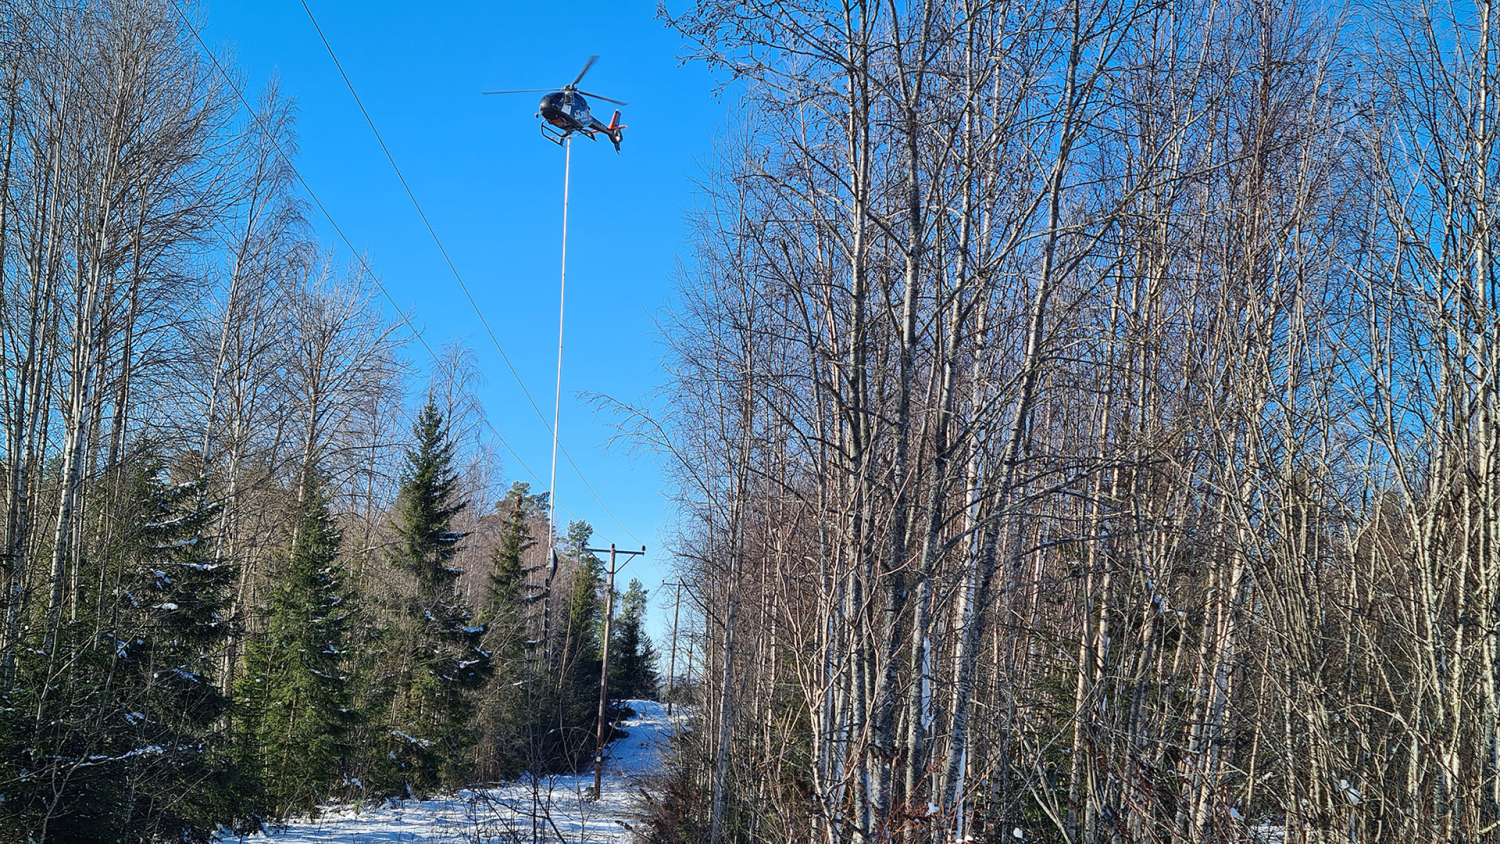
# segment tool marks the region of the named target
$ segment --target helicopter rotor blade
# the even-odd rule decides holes
[[[528,89],[510,90],[488,91],[480,92],[484,95],[492,95],[515,94],[549,92],[558,90],[554,88],[545,88],[543,89]]]
[[[574,80],[568,87],[575,87],[584,77],[599,57],[598,55],[591,55],[586,62],[582,69]]]
[[[629,105],[626,102],[583,91],[579,91],[577,92],[586,96],[623,106]]]

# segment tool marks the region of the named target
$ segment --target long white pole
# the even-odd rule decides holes
[[[567,247],[567,228],[571,142],[570,138],[564,140],[565,158],[562,235],[562,252],[559,300],[559,319],[556,385],[552,431],[551,467],[549,485],[549,525],[548,566],[554,558],[556,533],[555,512],[557,498],[556,491],[556,478],[561,386]]]

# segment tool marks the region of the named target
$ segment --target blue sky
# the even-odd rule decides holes
[[[633,403],[661,382],[654,315],[671,302],[676,258],[685,247],[683,212],[693,204],[693,180],[728,112],[706,67],[680,62],[681,39],[654,17],[655,2],[397,2],[393,0],[307,0],[317,20],[458,269],[532,396],[550,418],[554,389],[564,152],[538,135],[535,96],[484,97],[482,90],[543,87],[568,83],[591,53],[602,56],[580,87],[630,103],[622,110],[628,129],[621,156],[606,141],[573,143],[561,440],[619,523],[604,510],[560,457],[557,488],[560,523],[572,514],[595,525],[597,543],[649,548],[647,559],[624,570],[652,587],[669,573],[663,543],[671,519],[656,462],[611,445],[612,419],[598,417],[577,393],[600,393]],[[299,170],[357,248],[366,250],[376,272],[434,349],[461,337],[476,353],[488,380],[481,393],[490,421],[521,457],[505,456],[505,476],[546,488],[551,437],[497,352],[411,205],[298,0],[207,0],[205,40],[217,50],[227,50],[253,93],[274,75],[299,106]],[[663,591],[653,590],[655,636],[664,632]],[[312,220],[322,240],[331,245],[337,237],[314,210]],[[424,371],[429,360],[419,345],[410,344],[407,356]],[[608,104],[590,103],[606,122]]]

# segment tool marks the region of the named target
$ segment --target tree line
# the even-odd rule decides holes
[[[441,350],[421,381],[406,359],[405,318],[382,315],[364,256],[343,263],[314,239],[295,188],[295,106],[271,81],[248,114],[240,108],[240,81],[197,44],[193,10],[171,0],[104,0],[76,3],[0,0],[0,476],[4,479],[0,590],[0,838],[26,840],[208,841],[219,827],[244,833],[332,801],[411,797],[530,772],[569,770],[593,758],[605,588],[586,522],[573,522],[549,557],[548,497],[517,481],[506,489],[475,393],[480,374],[472,353],[457,345]],[[614,697],[654,695],[654,651],[643,631],[646,591],[632,582],[614,630]]]
[[[679,739],[669,787],[653,804],[649,835],[659,841],[1359,842],[1494,841],[1500,824],[1500,283],[1495,266],[1500,152],[1500,11],[1490,2],[1015,0],[695,0],[664,13],[698,58],[735,79],[739,111],[703,174],[694,241],[665,330],[669,381],[659,404],[627,411],[636,434],[666,456],[684,516],[679,553],[697,624],[696,728]]]

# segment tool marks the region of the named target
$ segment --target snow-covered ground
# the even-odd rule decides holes
[[[608,746],[600,801],[592,801],[593,771],[576,775],[546,777],[421,801],[392,801],[376,807],[328,809],[315,820],[292,822],[285,829],[269,835],[252,835],[244,840],[261,844],[391,844],[398,842],[464,842],[468,844],[515,842],[546,844],[598,844],[628,841],[629,833],[620,822],[629,818],[639,798],[644,778],[658,772],[663,748],[671,730],[683,719],[679,712],[669,719],[664,705],[650,701],[633,700],[625,702],[637,715],[617,725],[629,734]]]

